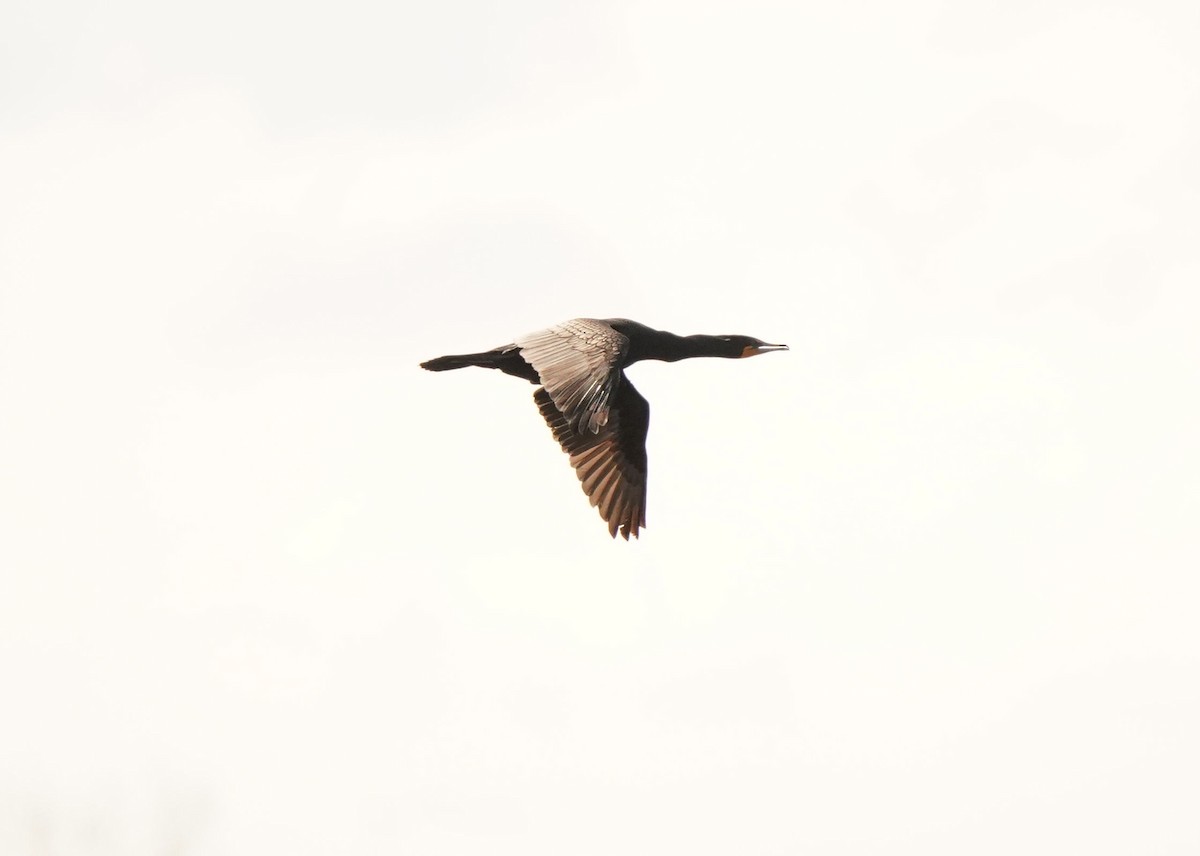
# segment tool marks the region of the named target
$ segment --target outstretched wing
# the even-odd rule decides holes
[[[607,523],[610,534],[615,538],[618,532],[627,540],[645,526],[647,459],[645,444],[649,420],[649,405],[627,379],[623,378],[609,407],[607,420],[597,433],[576,431],[544,387],[533,394],[538,407],[563,449],[568,454],[585,493]]]
[[[598,435],[610,419],[610,403],[622,382],[621,358],[628,351],[629,339],[604,322],[593,319],[574,319],[544,330],[517,338],[514,343],[520,348],[521,357],[533,367],[558,411],[576,432]]]

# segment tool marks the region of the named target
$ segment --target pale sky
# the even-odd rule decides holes
[[[671,2],[51,4],[9,0],[0,26],[0,853],[225,856],[359,854],[1179,854],[1200,852],[1200,538],[1200,52],[1200,15],[1194,2],[827,3]],[[420,360],[484,348],[575,316],[627,317],[679,333],[744,333],[793,348],[758,360],[635,365],[629,375],[651,405],[648,527],[639,542],[611,541],[520,380],[492,372],[423,373]]]

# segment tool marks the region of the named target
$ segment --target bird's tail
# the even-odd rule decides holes
[[[443,356],[420,363],[422,368],[432,371],[447,371],[472,366],[476,366],[488,368],[497,368],[497,359],[500,355],[495,351],[472,354]]]

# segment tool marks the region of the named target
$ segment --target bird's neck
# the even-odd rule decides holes
[[[722,351],[722,345],[727,350],[729,346],[718,337],[706,335],[679,336],[671,333],[661,332],[645,345],[644,352],[636,357],[640,360],[655,360],[673,362],[685,359],[701,357],[717,357],[726,356]]]

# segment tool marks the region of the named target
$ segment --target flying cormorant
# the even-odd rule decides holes
[[[649,405],[624,375],[623,368],[642,360],[676,361],[696,357],[742,358],[789,348],[746,336],[676,335],[624,319],[574,319],[516,339],[513,343],[480,353],[443,356],[420,364],[429,371],[444,371],[470,366],[493,368],[540,385],[533,396],[541,413],[570,460],[592,505],[597,507],[614,539],[618,531],[627,540],[645,526],[647,459],[645,444],[649,420]]]

